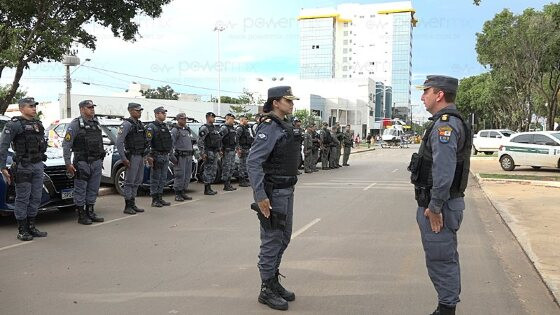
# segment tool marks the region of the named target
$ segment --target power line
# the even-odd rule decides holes
[[[169,84],[183,86],[193,88],[206,90],[213,91],[218,91],[218,89],[204,87],[174,82],[162,80],[146,77],[129,74],[115,71],[111,70],[104,69],[91,66],[83,65],[82,67],[98,70],[116,74],[132,77],[142,79]],[[236,91],[220,90],[223,92],[227,92],[237,94],[242,94],[243,92]]]

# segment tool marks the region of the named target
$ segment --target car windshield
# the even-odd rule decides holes
[[[385,129],[383,135],[397,135],[397,129]]]
[[[560,140],[560,133],[551,133],[551,136],[555,137],[556,139]]]
[[[503,131],[499,131],[501,132],[503,136],[508,137],[510,137],[513,133],[513,131],[507,130],[501,130]]]
[[[112,134],[116,139],[117,135],[117,134],[120,126],[118,125],[105,125],[105,126]]]

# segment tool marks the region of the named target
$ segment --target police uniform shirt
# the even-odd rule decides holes
[[[432,171],[433,185],[431,191],[431,199],[428,208],[435,213],[440,213],[444,204],[450,197],[450,190],[454,177],[457,159],[457,155],[463,148],[465,141],[465,133],[462,121],[458,118],[454,116],[444,114],[436,122],[429,136],[429,140],[433,158]],[[456,109],[456,105],[450,105],[445,109]]]
[[[254,138],[252,134],[252,132],[250,126],[244,126],[240,124],[240,125],[237,126],[235,130],[236,132],[236,138],[237,148],[240,149],[244,149],[242,148],[241,148],[240,141],[242,137],[248,137],[246,138],[252,137]],[[252,144],[248,144],[249,147]],[[247,139],[250,140],[252,139]]]
[[[174,149],[180,151],[193,151],[192,142],[192,133],[189,127],[185,126],[186,127],[181,127],[177,125],[171,131],[172,144]]]
[[[223,142],[225,137],[229,137],[229,133],[231,132],[235,132],[235,129],[234,131],[233,126],[230,126],[226,124],[222,125],[219,131],[220,135],[222,139],[222,145],[224,145]],[[237,147],[238,141],[237,133],[234,139],[234,140],[236,144],[235,147]],[[224,149],[226,149],[225,147]]]
[[[128,134],[132,128],[132,124],[128,120],[124,120],[119,129],[117,137],[116,144],[117,151],[122,159],[124,160],[125,156],[125,144],[126,138]],[[141,124],[140,120],[137,122]]]
[[[265,174],[263,168],[263,163],[266,161],[273,150],[278,139],[286,133],[279,124],[269,119],[267,119],[258,125],[256,137],[250,149],[247,161],[247,169],[250,182],[254,191],[254,199],[258,202],[268,198],[265,192],[264,183],[264,178]]]
[[[63,153],[63,157],[66,165],[71,165],[71,159],[73,143],[80,130],[80,123],[79,121],[81,117],[85,123],[92,121],[98,122],[97,118],[93,117],[92,119],[87,119],[83,115],[72,120],[68,127],[67,127],[63,143],[62,142]]]
[[[165,123],[166,122],[161,122],[161,123],[156,120],[156,121],[149,123],[146,127],[146,136],[148,143],[148,150],[151,151],[154,146],[152,142],[154,139],[155,133],[160,132],[162,132],[163,127],[168,133],[169,131]]]
[[[20,133],[24,132],[22,124],[18,121],[14,121],[13,119],[6,123],[5,127],[2,133],[0,140],[0,169],[6,168],[7,159],[8,155],[8,150],[14,138]],[[41,125],[41,121],[33,119],[29,121],[34,121]]]
[[[210,132],[208,126],[205,124],[199,128],[199,141],[197,141],[197,144],[201,152],[205,152],[205,140],[207,136],[208,136]]]

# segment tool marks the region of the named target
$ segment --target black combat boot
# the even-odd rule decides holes
[[[141,213],[145,211],[144,209],[140,208],[137,207],[135,202],[135,198],[132,198],[131,201],[131,208],[137,213]]]
[[[160,201],[159,196],[158,194],[154,194],[153,196],[152,194],[152,201],[151,206],[154,207],[163,207],[163,206]]]
[[[212,184],[205,184],[205,189],[204,194],[207,195],[216,195],[217,193],[217,192],[212,190],[211,185]]]
[[[123,211],[123,213],[133,215],[137,213],[134,209],[133,206],[133,200],[129,200],[125,199],[125,207]]]
[[[90,205],[86,205],[86,212],[88,216],[91,220],[93,222],[98,222],[96,223],[103,222],[104,222],[104,218],[102,217],[97,216],[97,215],[94,211],[94,205],[92,204]]]
[[[258,299],[260,303],[268,305],[270,308],[278,310],[288,310],[288,302],[277,293],[275,289],[275,277],[262,281],[260,293]]]
[[[436,309],[431,315],[455,315],[455,311],[456,307],[454,306],[447,306],[442,304],[438,304],[438,306]]]
[[[236,188],[232,186],[230,181],[228,180],[229,181],[225,181],[223,190],[226,191],[234,191],[238,188]]]
[[[273,279],[275,280],[274,282],[274,286],[277,293],[285,300],[290,302],[295,300],[295,296],[294,292],[289,291],[282,286],[280,282],[280,276],[285,277],[278,272],[277,270],[276,275]]]
[[[182,195],[180,191],[175,191],[175,201],[185,201],[185,200]]]
[[[91,225],[92,223],[91,219],[88,216],[86,212],[85,206],[75,206],[77,207],[78,215],[78,223],[80,224],[87,225]]]
[[[191,197],[183,191],[180,192],[183,199],[186,200],[192,200],[192,197]]]
[[[28,231],[31,236],[36,237],[45,237],[47,236],[47,232],[43,232],[37,229],[35,225],[35,217],[31,218],[32,217],[28,217],[27,221],[28,223]]]
[[[242,187],[250,187],[250,183],[249,182],[246,178],[242,178],[240,181],[239,186]]]
[[[18,232],[17,239],[21,240],[22,241],[29,241],[33,240],[33,236],[29,233],[27,219],[23,219],[25,220],[17,220],[18,224]]]
[[[163,195],[162,194],[158,194],[159,201],[162,206],[170,206],[171,204],[171,203],[164,200],[162,198]]]

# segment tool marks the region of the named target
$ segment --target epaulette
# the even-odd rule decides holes
[[[445,114],[441,116],[441,121],[449,121],[449,115],[447,114]]]
[[[271,123],[272,119],[270,118],[266,118],[265,120],[261,121],[261,123]]]

